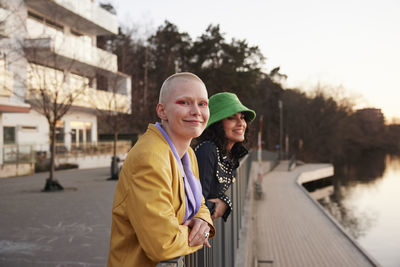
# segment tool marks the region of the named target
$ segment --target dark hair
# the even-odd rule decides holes
[[[206,129],[203,132],[196,140],[196,145],[204,141],[212,141],[219,149],[224,155],[230,156],[233,160],[237,161],[244,156],[243,151],[247,151],[244,145],[247,141],[248,133],[248,127],[246,127],[244,138],[244,142],[236,142],[229,153],[226,149],[228,142],[223,125],[222,120],[219,121],[212,124]]]

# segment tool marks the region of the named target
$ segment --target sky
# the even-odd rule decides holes
[[[247,41],[250,46],[258,46],[266,58],[265,71],[269,71],[276,67],[280,67],[280,72],[289,76],[283,84],[284,88],[298,88],[307,93],[319,86],[325,88],[338,88],[342,95],[352,98],[358,108],[370,107],[381,108],[389,121],[394,117],[400,119],[400,0],[300,0],[250,0],[246,1],[230,0],[205,0],[201,1],[165,0],[108,0],[116,9],[120,24],[126,27],[134,26],[140,30],[138,34],[145,35],[151,34],[167,20],[176,25],[179,31],[189,33],[192,39],[199,37],[210,24],[219,25],[228,43],[233,38]]]

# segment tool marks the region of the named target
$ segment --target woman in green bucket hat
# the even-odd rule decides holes
[[[221,217],[226,221],[232,209],[232,202],[225,192],[235,180],[236,170],[239,165],[239,160],[248,153],[243,144],[246,140],[247,130],[247,123],[253,121],[256,116],[255,112],[243,105],[235,94],[227,92],[222,92],[211,96],[209,100],[210,117],[205,130],[200,137],[196,138],[197,144],[195,148],[199,169],[200,180],[202,185],[202,192],[213,219]]]

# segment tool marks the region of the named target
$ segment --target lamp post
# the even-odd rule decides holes
[[[278,102],[280,111],[280,130],[279,153],[279,157],[281,161],[283,158],[283,148],[282,150],[283,144],[283,103],[280,99]]]
[[[263,115],[261,115],[259,123],[258,141],[258,143],[257,157],[259,164],[261,164],[261,160],[262,144],[262,135],[263,119]]]
[[[255,187],[256,195],[256,199],[261,199],[262,197],[262,181],[263,177],[262,164],[262,154],[261,156],[262,150],[262,131],[263,119],[263,115],[261,115],[260,120],[258,136],[258,152],[257,156],[258,158],[258,179],[256,180]]]

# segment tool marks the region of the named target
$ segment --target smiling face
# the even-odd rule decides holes
[[[204,130],[209,117],[208,100],[208,95],[204,84],[199,80],[193,78],[181,77],[183,78],[178,77],[171,81],[167,88],[166,92],[160,100],[160,102],[157,106],[157,114],[162,120],[162,125],[170,137],[177,146],[176,142],[190,142],[192,138],[198,137]]]
[[[227,150],[230,151],[234,144],[238,142],[243,142],[245,138],[245,133],[247,125],[244,114],[243,114],[239,112],[229,117],[222,120],[223,127],[225,132],[225,135],[228,141],[227,144]]]

